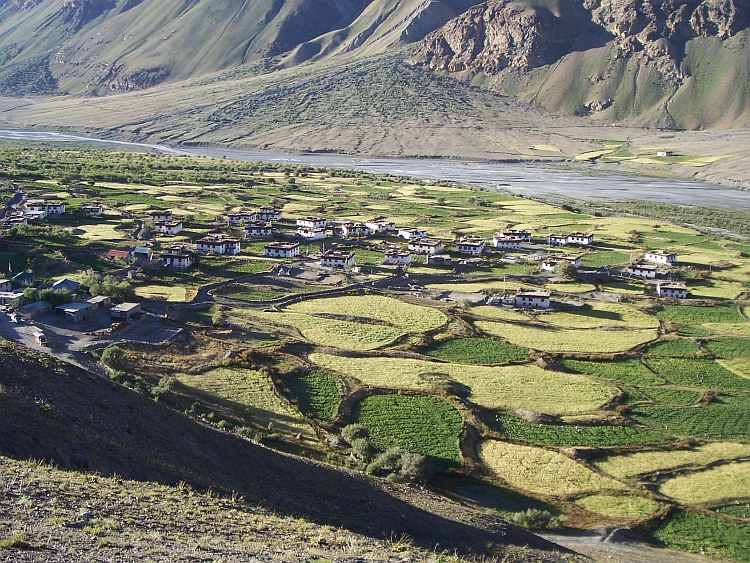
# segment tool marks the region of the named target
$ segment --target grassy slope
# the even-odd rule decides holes
[[[467,537],[481,543],[500,541],[549,547],[546,542],[529,534],[509,528],[429,496],[414,495],[402,489],[387,489],[365,477],[270,451],[231,434],[220,432],[194,422],[126,389],[83,371],[3,341],[0,348],[0,359],[4,369],[0,371],[0,414],[4,422],[0,432],[0,453],[19,458],[50,459],[63,468],[82,469],[139,480],[159,481],[169,484],[185,481],[198,487],[224,491],[239,491],[250,503],[262,503],[278,512],[380,538],[407,534],[418,545],[432,548],[437,541],[444,546],[466,547]],[[364,503],[369,503],[367,512],[360,510]]]

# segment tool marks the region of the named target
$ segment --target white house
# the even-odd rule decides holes
[[[255,215],[255,220],[266,221],[277,221],[281,220],[282,216],[282,212],[273,207],[264,206],[257,211]]]
[[[555,255],[549,257],[543,261],[542,268],[543,271],[552,271],[560,263],[566,261],[570,263],[576,269],[580,268],[581,264],[581,255]]]
[[[576,245],[589,246],[593,244],[594,240],[594,235],[589,233],[574,232],[567,235],[567,244],[572,245],[570,244]]]
[[[384,255],[384,259],[383,263],[389,265],[407,265],[411,264],[412,257],[410,252],[399,250],[387,250]]]
[[[0,279],[0,292],[10,292],[11,290],[11,284],[10,280],[6,279]]]
[[[241,253],[241,243],[239,239],[230,237],[226,237],[222,239],[226,246],[226,253],[230,255],[235,255]]]
[[[298,228],[300,227],[308,229],[325,229],[327,225],[327,221],[325,218],[315,217],[308,217],[310,216],[296,219],[296,224]]]
[[[677,263],[677,257],[676,253],[659,250],[645,252],[644,261],[660,264],[670,265]]]
[[[257,221],[257,212],[238,212],[236,213],[232,213],[227,215],[228,222],[230,226],[237,226],[245,224],[252,222]]]
[[[210,234],[198,240],[195,244],[195,249],[201,252],[207,253],[211,252],[219,255],[223,255],[227,253],[227,245],[222,236],[214,234]]]
[[[493,246],[498,249],[505,250],[520,250],[523,239],[520,237],[501,237],[497,236],[492,239]]]
[[[244,228],[243,235],[245,238],[256,239],[272,237],[273,235],[273,230],[272,223],[268,222],[244,221]]]
[[[423,238],[427,237],[427,232],[421,229],[408,227],[398,229],[398,236],[407,240],[414,240]]]
[[[160,255],[160,260],[164,266],[169,266],[177,268],[187,268],[193,265],[194,261],[194,258],[192,254],[186,250],[185,246],[177,244],[167,246]]]
[[[541,252],[536,252],[538,253],[526,255],[521,257],[524,261],[531,262],[541,262],[545,260],[546,259],[546,255],[545,254]]]
[[[92,217],[97,217],[102,215],[103,211],[103,205],[99,204],[85,204],[80,207],[82,213],[87,216]]]
[[[346,238],[357,237],[365,237],[370,235],[370,230],[365,224],[357,222],[358,223],[352,223],[346,222],[341,224],[340,228],[342,237]]]
[[[365,222],[365,226],[367,226],[373,234],[377,234],[389,232],[394,232],[396,229],[394,222],[380,221],[373,220]]]
[[[665,151],[657,151],[656,154],[657,157],[669,157],[673,155],[672,151],[668,151],[664,150]]]
[[[550,307],[550,298],[551,292],[548,290],[520,290],[515,294],[514,301],[514,306],[521,308],[533,308],[546,309]]]
[[[26,202],[26,209],[32,212],[39,213],[44,212],[45,216],[54,215],[59,215],[64,214],[66,208],[64,202],[52,202],[41,199],[33,199]]]
[[[408,250],[421,254],[433,255],[438,254],[443,250],[442,241],[435,239],[422,238],[418,239],[412,240],[407,245]]]
[[[547,244],[553,246],[565,246],[568,244],[568,240],[567,235],[555,234],[549,234],[547,238]]]
[[[167,222],[171,223],[173,220],[173,213],[170,211],[151,211],[149,217],[153,222]]]
[[[166,222],[159,221],[155,223],[154,228],[155,232],[174,236],[180,233],[183,229],[183,225],[182,221]]]
[[[331,250],[322,254],[320,260],[321,266],[342,268],[346,269],[354,266],[355,256],[353,252],[346,252],[335,250]]]
[[[297,235],[301,238],[307,241],[323,240],[327,238],[327,230],[324,228],[319,228],[303,227],[301,226],[297,228]]]
[[[462,254],[475,255],[480,255],[484,253],[485,247],[485,243],[484,239],[476,237],[469,237],[465,238],[461,238],[456,244],[457,251]]]
[[[681,299],[687,298],[687,289],[684,284],[674,283],[659,283],[656,288],[658,297],[669,297]]]
[[[266,245],[264,248],[264,256],[280,258],[292,258],[299,255],[300,243],[280,242]]]
[[[507,229],[498,232],[496,236],[497,239],[515,239],[517,238],[521,240],[521,242],[531,242],[531,233],[526,230],[521,230]]]
[[[634,263],[627,266],[626,271],[627,274],[633,276],[648,279],[655,279],[658,274],[657,266],[655,264],[639,263]]]

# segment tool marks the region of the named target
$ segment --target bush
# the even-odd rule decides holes
[[[113,345],[105,349],[100,358],[101,363],[116,371],[124,369],[126,361],[126,355],[124,350],[117,345]]]
[[[429,480],[434,472],[430,463],[427,457],[422,455],[402,450],[398,448],[390,448],[376,457],[366,468],[366,473],[374,475],[385,475],[392,479],[395,477],[408,480],[425,482]]]
[[[537,530],[555,529],[559,527],[561,523],[559,517],[554,515],[547,510],[542,510],[530,508],[525,511],[513,513],[509,518],[511,523],[528,529]]]
[[[135,295],[135,291],[129,282],[125,281],[118,281],[112,276],[108,276],[102,277],[99,273],[86,278],[83,283],[89,290],[92,295],[101,295],[124,299],[132,299]]]
[[[360,459],[368,461],[372,458],[375,453],[375,449],[369,441],[365,438],[356,438],[351,442],[352,450]]]
[[[363,426],[359,424],[350,424],[343,428],[341,434],[342,438],[347,442],[353,446],[355,440],[362,438],[369,438],[369,431]]]

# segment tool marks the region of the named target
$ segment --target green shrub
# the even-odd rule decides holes
[[[367,428],[360,424],[350,424],[343,428],[341,432],[341,435],[344,440],[350,444],[353,444],[354,441],[358,439],[365,439],[369,437],[369,432]]]
[[[123,370],[126,366],[126,355],[124,350],[116,345],[114,345],[107,348],[103,351],[100,359],[101,363],[114,370]]]
[[[28,549],[32,546],[29,543],[29,536],[25,533],[20,533],[11,536],[7,538],[0,540],[0,550],[9,549]]]
[[[532,530],[546,530],[559,528],[561,524],[560,517],[553,515],[549,510],[541,510],[530,508],[525,511],[513,513],[509,516],[508,520],[515,525]]]

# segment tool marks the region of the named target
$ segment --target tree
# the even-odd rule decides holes
[[[560,278],[567,279],[577,279],[577,269],[573,265],[573,264],[566,260],[562,260],[556,264],[553,271],[556,276]]]
[[[355,440],[361,438],[365,438],[365,439],[369,437],[369,431],[364,426],[357,424],[350,424],[342,429],[341,435],[344,440],[350,444],[353,444]]]
[[[102,354],[100,359],[101,363],[114,370],[120,371],[124,368],[126,361],[126,355],[124,350],[117,345],[113,345],[105,349]]]

